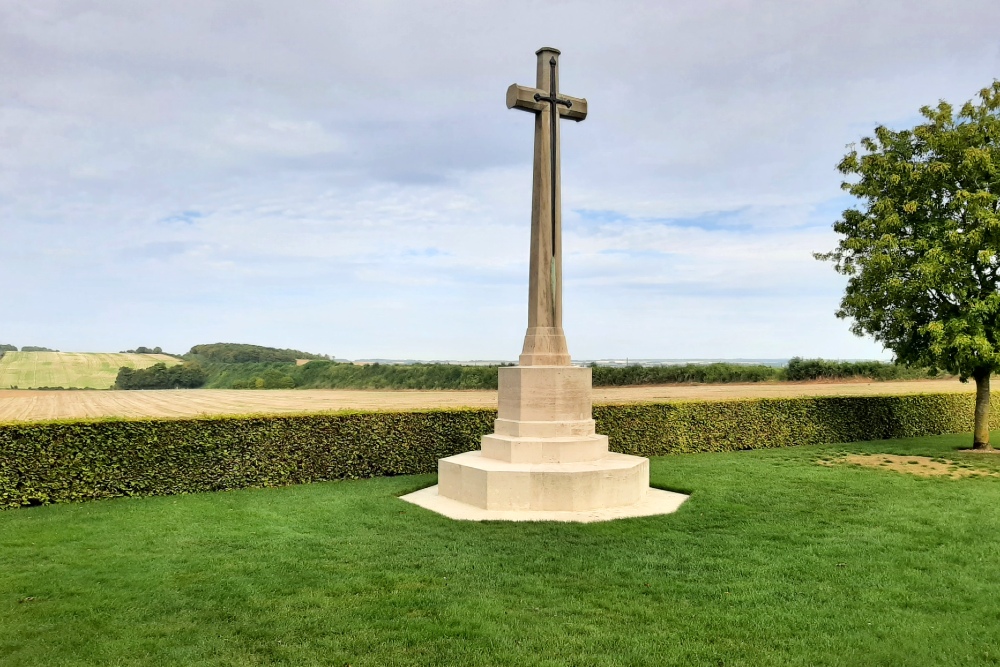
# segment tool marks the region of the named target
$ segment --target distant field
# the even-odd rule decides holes
[[[119,369],[124,366],[135,368],[145,368],[161,361],[169,365],[180,363],[176,358],[160,354],[99,353],[31,352],[7,352],[0,360],[0,389],[16,388],[25,389],[44,387],[107,389],[113,385]]]
[[[466,407],[497,407],[497,392],[477,390],[260,390],[191,389],[139,391],[15,391],[0,389],[0,422],[60,419],[118,417],[156,417],[179,418],[210,415],[261,413],[279,414],[349,410],[403,410]],[[596,387],[593,393],[594,403],[633,403],[840,395],[844,396],[974,392],[974,384],[964,384],[955,379],[937,379],[888,382],[830,382],[644,386],[636,387]]]

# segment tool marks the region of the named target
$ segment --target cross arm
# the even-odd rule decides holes
[[[548,97],[547,93],[539,89],[515,84],[511,84],[507,91],[506,98],[506,104],[509,109],[514,108],[537,113],[547,109],[548,102],[542,100],[536,101],[535,96]],[[565,118],[579,122],[585,119],[587,115],[587,101],[583,98],[577,98],[560,94],[558,98],[570,102],[571,106],[558,105],[559,116]]]
[[[571,107],[561,106],[558,107],[560,116],[577,122],[584,120],[588,112],[586,98],[577,98],[560,94],[560,97],[573,103]]]
[[[543,91],[535,88],[523,86],[516,84],[511,84],[507,90],[506,97],[506,104],[508,109],[514,108],[526,111],[537,112],[543,111],[546,107],[547,103],[534,100],[535,94],[546,95]]]

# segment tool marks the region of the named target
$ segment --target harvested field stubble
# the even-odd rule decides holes
[[[204,415],[249,414],[253,413],[284,414],[347,410],[399,410],[465,407],[497,407],[497,391],[421,391],[315,390],[270,390],[266,391],[198,389],[194,390],[41,392],[0,390],[0,421],[39,421],[59,419],[114,417],[187,417]],[[973,392],[975,387],[953,379],[888,382],[833,382],[615,387],[594,388],[594,400],[596,404],[647,403],[693,400],[722,400],[738,398],[773,398],[803,396],[825,396],[892,395],[922,393]]]

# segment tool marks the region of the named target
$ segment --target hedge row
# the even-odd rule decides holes
[[[680,453],[712,452],[849,442],[921,436],[971,431],[974,423],[974,394],[922,394],[901,396],[875,396],[762,399],[678,403],[595,406],[594,415],[600,433],[608,434],[614,451],[643,456],[655,456]],[[1000,427],[999,398],[991,411],[991,429]]]
[[[323,415],[84,421],[0,425],[0,508],[125,496],[162,495],[256,487],[267,487],[338,479],[435,472],[438,458],[478,448],[480,436],[491,431],[495,410],[471,409],[410,412],[378,412]],[[972,430],[974,404],[972,394],[776,399],[600,406],[593,409],[599,432],[609,435],[614,451],[647,456],[687,452],[710,452],[927,435]]]

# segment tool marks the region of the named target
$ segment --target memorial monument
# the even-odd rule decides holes
[[[518,366],[499,368],[498,416],[493,433],[482,437],[481,449],[439,460],[439,484],[406,496],[402,499],[456,519],[596,521],[673,512],[688,496],[649,488],[649,459],[610,452],[607,436],[596,434],[592,412],[592,369],[572,366],[562,323],[562,267],[560,177],[560,119],[583,121],[587,115],[587,101],[558,92],[559,50],[545,47],[537,51],[537,75],[535,88],[512,84],[507,91],[507,107],[533,113],[535,122],[528,313],[528,324]]]

